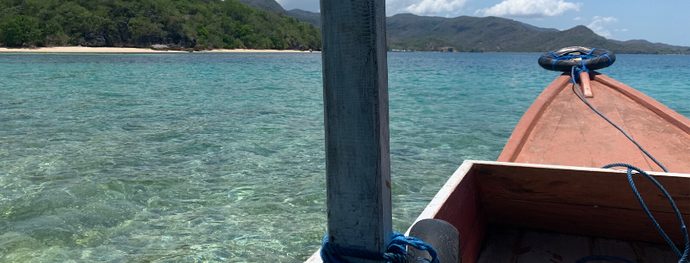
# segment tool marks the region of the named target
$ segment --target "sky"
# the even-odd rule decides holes
[[[580,25],[587,26],[596,33],[606,38],[618,40],[644,39],[653,42],[658,42],[675,45],[690,46],[690,0],[507,0],[386,0],[386,12],[388,17],[400,13],[410,13],[427,16],[454,17],[466,15],[479,17],[494,16],[507,18],[544,28],[552,28],[564,30]],[[319,0],[277,0],[286,10],[299,9],[315,12],[319,12]]]

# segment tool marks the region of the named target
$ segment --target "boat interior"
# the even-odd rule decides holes
[[[678,262],[678,257],[667,244],[662,244],[596,237],[592,236],[572,235],[543,231],[535,231],[505,227],[498,225],[489,224],[486,230],[485,239],[477,263],[536,263],[540,262],[549,263],[574,263],[587,257],[595,255],[604,255],[626,259],[638,263],[645,263]],[[610,262],[612,261],[604,261],[593,260],[589,263]]]
[[[545,165],[510,163],[465,161],[438,193],[418,219],[440,219],[451,223],[459,232],[459,249],[461,262],[469,263],[530,262],[575,262],[583,258],[594,255],[618,256],[634,262],[677,262],[678,258],[656,229],[641,207],[628,182],[626,172],[621,170]],[[683,244],[681,228],[669,202],[655,185],[642,175],[632,174],[633,179],[647,206],[674,243]],[[690,220],[690,175],[663,173],[650,173],[672,196],[680,210],[686,223]],[[587,262],[611,262],[591,260]]]

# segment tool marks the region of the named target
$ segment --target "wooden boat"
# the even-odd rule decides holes
[[[678,258],[654,227],[642,209],[629,185],[625,171],[598,168],[610,163],[625,162],[650,172],[673,197],[686,222],[690,221],[690,120],[643,94],[602,74],[594,73],[590,86],[593,96],[587,100],[625,130],[673,173],[665,173],[614,127],[591,110],[573,91],[569,75],[561,75],[543,91],[519,122],[497,162],[465,161],[437,194],[415,222],[427,219],[438,219],[451,223],[459,232],[458,262],[471,263],[532,262],[574,262],[585,257],[598,254],[626,258],[636,262],[677,262]],[[640,175],[632,175],[650,210],[676,244],[682,244],[682,233],[668,201],[662,196],[657,188]],[[306,262],[321,262],[317,252]]]
[[[515,129],[497,162],[466,161],[438,193],[417,220],[440,219],[451,223],[459,232],[459,259],[464,263],[535,262],[574,262],[585,257],[598,254],[627,258],[633,262],[678,262],[679,258],[671,250],[643,211],[629,185],[625,171],[598,169],[607,164],[619,162],[629,163],[647,171],[662,170],[615,128],[590,109],[573,91],[570,76],[563,74],[547,87],[525,114]],[[690,121],[640,92],[601,74],[594,73],[591,87],[594,97],[587,100],[630,134],[673,173],[653,172],[653,176],[662,184],[675,200],[686,222],[690,221],[690,166]],[[676,244],[683,244],[682,233],[672,208],[657,188],[641,175],[635,175],[637,187],[657,220]]]
[[[424,222],[440,222],[452,230],[429,236],[433,240],[425,240],[440,249],[444,262],[574,262],[594,254],[625,257],[636,262],[678,262],[677,253],[669,251],[629,188],[626,171],[605,170],[598,167],[612,162],[627,162],[649,171],[659,170],[617,131],[595,114],[568,87],[569,76],[558,77],[539,97],[518,125],[499,160],[504,162],[464,162],[434,198],[408,233],[420,233],[418,226]],[[390,161],[389,158],[388,99],[384,1],[344,0],[344,1],[322,1],[324,111],[326,136],[326,178],[328,215],[328,236],[324,240],[324,256],[348,255],[358,257],[358,262],[372,262],[360,258],[382,258],[392,239]],[[585,97],[595,96],[589,100],[605,114],[623,127],[673,172],[690,173],[690,121],[639,92],[595,72],[592,83],[583,83]],[[667,200],[658,194],[656,186],[644,181],[638,174],[631,176],[639,180],[637,186],[649,208],[674,243],[681,243],[681,229],[676,224]],[[681,217],[690,222],[690,175],[653,172],[654,178],[664,186],[681,209]],[[307,262],[321,262],[318,251]],[[552,69],[555,69],[561,58],[552,57]],[[614,62],[612,57],[600,60],[608,65]],[[579,59],[590,59],[591,50]],[[562,58],[577,61],[570,53]],[[445,242],[433,236],[451,237]],[[588,61],[580,61],[585,72]],[[429,229],[428,234],[440,229]]]

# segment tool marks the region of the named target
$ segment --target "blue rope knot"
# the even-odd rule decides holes
[[[577,83],[579,80],[580,82],[580,74],[581,72],[585,72],[589,73],[589,71],[586,67],[585,62],[586,61],[582,60],[582,65],[579,67],[573,67],[574,69],[574,73],[572,77],[570,82],[573,83]]]
[[[380,253],[343,247],[328,243],[328,235],[326,234],[323,240],[320,255],[324,263],[341,263],[346,262],[341,256],[380,261],[384,261],[392,263],[408,263],[408,256],[412,257],[406,250],[406,246],[411,246],[419,250],[426,250],[431,257],[431,259],[421,258],[414,258],[417,260],[432,263],[440,263],[435,249],[431,246],[418,238],[412,237],[406,237],[400,233],[394,233],[389,245],[386,253]]]

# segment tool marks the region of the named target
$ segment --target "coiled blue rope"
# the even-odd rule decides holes
[[[347,262],[342,257],[344,256],[370,260],[383,261],[394,263],[405,263],[409,262],[408,259],[409,254],[406,250],[406,246],[411,246],[419,250],[426,250],[431,257],[431,259],[421,258],[414,258],[417,260],[432,263],[440,263],[435,249],[425,242],[414,237],[406,237],[400,233],[394,233],[389,245],[386,253],[380,253],[349,248],[347,248],[332,244],[328,242],[328,235],[324,236],[320,255],[324,263],[343,263]]]
[[[690,238],[685,224],[682,218],[682,215],[669,193],[664,189],[662,185],[646,172],[632,165],[621,163],[616,163],[603,166],[604,169],[615,167],[627,167],[627,172],[628,180],[635,195],[646,214],[652,222],[657,230],[673,250],[680,259],[678,263],[689,263],[688,258],[690,255]],[[655,184],[663,193],[670,203],[680,224],[681,230],[683,234],[685,244],[685,248],[682,254],[673,242],[668,236],[651,213],[642,198],[634,183],[632,176],[632,171],[635,171],[645,176]],[[571,80],[574,84],[573,86],[579,98],[595,112],[616,128],[622,133],[640,149],[644,153],[667,173],[669,171],[637,142],[621,128],[592,106],[582,94],[575,79],[576,71],[581,71],[574,66],[571,71]],[[578,260],[577,263],[583,263],[588,261],[597,259],[621,261],[628,263],[633,262],[623,258],[603,255],[595,255]]]

